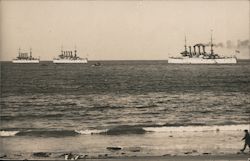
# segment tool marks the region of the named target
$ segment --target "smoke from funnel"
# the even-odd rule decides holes
[[[250,41],[248,40],[242,40],[244,41],[238,40],[237,44],[237,48],[250,48]]]

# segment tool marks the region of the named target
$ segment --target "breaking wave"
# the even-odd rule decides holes
[[[137,135],[144,134],[150,132],[158,133],[171,132],[194,132],[215,131],[239,131],[250,128],[248,124],[242,124],[240,125],[225,125],[203,126],[199,126],[201,125],[195,126],[158,126],[160,125],[154,126],[148,126],[144,127],[140,125],[124,125],[118,126],[103,130],[99,130],[95,129],[91,130],[88,129],[84,130],[41,130],[37,129],[27,130],[2,130],[0,131],[0,135],[1,137],[22,136],[45,137],[67,137],[81,135],[124,135],[139,134]]]
[[[80,134],[87,135],[99,134],[108,132],[106,131],[108,130],[90,130],[86,129],[88,130],[76,130],[74,131]]]
[[[213,131],[232,131],[248,129],[250,125],[244,124],[241,125],[222,125],[204,126],[200,125],[194,126],[171,126],[153,127],[145,127],[144,129],[149,132],[149,131],[152,132],[196,132]]]
[[[13,131],[1,130],[0,132],[0,136],[2,137],[19,136],[26,136],[43,137],[58,137],[75,136],[79,134],[80,133],[74,132],[76,131],[66,130],[31,130],[17,131]]]
[[[6,131],[2,130],[4,131],[0,131],[0,136],[3,137],[14,136],[20,131]]]
[[[0,135],[1,137],[18,136],[24,136],[43,137],[64,137],[82,135],[93,135],[97,134],[104,135],[118,135],[137,134],[142,134],[146,133],[146,129],[145,131],[142,127],[126,125],[121,125],[123,126],[119,126],[108,129],[102,130],[88,130],[90,129],[82,130],[48,130],[44,129],[44,130],[39,129],[35,129],[27,130],[28,129],[16,131],[10,130],[2,130],[0,131]]]

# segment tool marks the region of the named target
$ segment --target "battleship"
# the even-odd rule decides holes
[[[53,61],[53,63],[57,64],[61,64],[76,63],[88,63],[88,59],[86,58],[81,58],[77,56],[77,51],[75,48],[74,53],[73,55],[73,51],[64,51],[62,48],[61,50],[61,54],[57,57],[59,58],[54,58]]]
[[[26,53],[21,52],[21,49],[19,48],[18,56],[14,59],[13,58],[12,63],[39,63],[40,59],[39,61],[39,58],[36,58],[32,57],[32,49],[30,49],[30,53],[24,52]]]
[[[213,46],[213,42],[212,35],[211,33],[210,52],[210,53],[205,50],[206,45],[201,43],[193,45],[193,52],[191,51],[192,47],[190,45],[189,47],[189,51],[187,51],[186,38],[185,36],[185,46],[184,44],[185,50],[179,54],[181,54],[181,57],[171,57],[168,59],[168,63],[173,64],[236,64],[237,62],[237,60],[235,56],[229,57],[224,57],[217,55],[219,54],[214,53]],[[198,51],[195,50],[198,48]],[[201,50],[202,47],[202,52]]]

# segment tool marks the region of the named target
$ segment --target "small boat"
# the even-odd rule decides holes
[[[97,67],[102,65],[100,64],[102,63],[98,62],[94,64],[91,66]]]

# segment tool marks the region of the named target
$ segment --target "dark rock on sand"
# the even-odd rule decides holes
[[[207,152],[201,154],[206,155],[212,154],[210,153],[205,153]]]
[[[23,155],[19,154],[14,154],[14,156],[22,157],[21,156]]]
[[[32,154],[34,155],[32,156],[41,157],[48,157],[52,154],[51,153],[43,152],[37,152]]]
[[[111,158],[112,157],[108,157],[108,154],[100,155],[102,154],[98,155],[99,160],[100,158],[103,159],[107,158]]]
[[[86,159],[88,156],[89,155],[79,155],[78,159]]]
[[[131,150],[131,152],[140,152],[140,149],[134,149],[136,150]]]
[[[68,153],[70,154],[65,154],[65,160],[75,160],[79,159],[79,156],[81,155],[75,155],[77,154]]]
[[[134,152],[140,152],[141,150],[141,148],[139,147],[131,147],[130,146],[129,151]]]
[[[162,156],[171,156],[171,154],[165,154]]]
[[[123,148],[119,147],[108,147],[105,149],[112,150],[121,150]]]
[[[0,158],[6,158],[8,156],[5,154],[0,154]]]
[[[63,157],[68,154],[65,153],[63,154],[59,154],[61,155],[55,156],[58,158]]]

